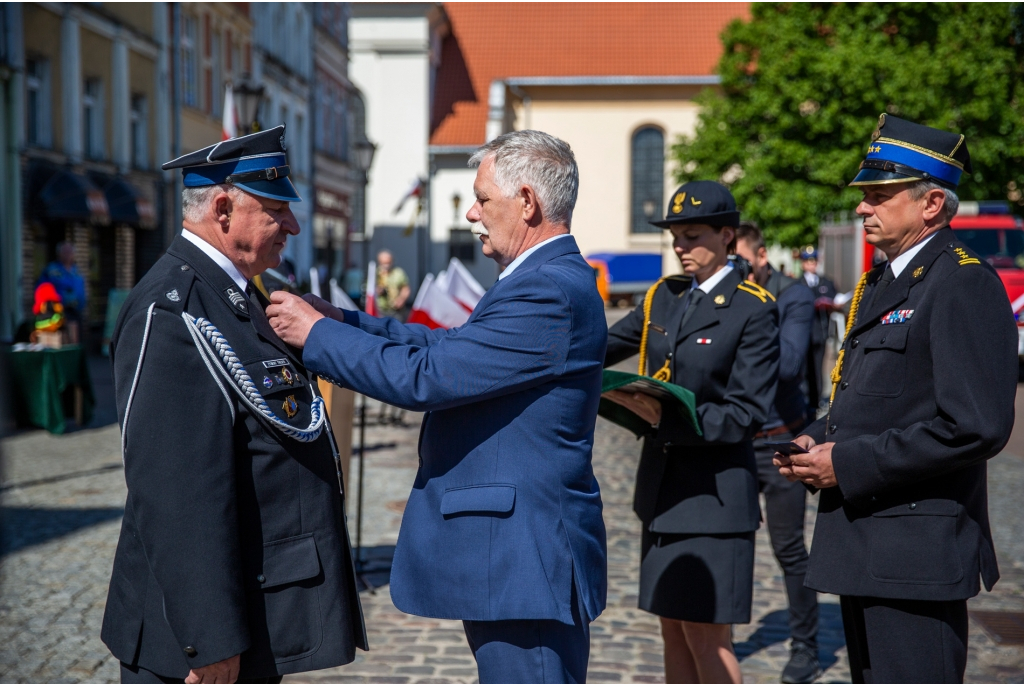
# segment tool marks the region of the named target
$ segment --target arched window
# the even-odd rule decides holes
[[[661,230],[648,222],[659,218],[664,208],[663,198],[664,178],[664,135],[660,129],[653,127],[642,127],[635,132],[632,139],[631,172],[632,191],[631,196],[631,233],[657,233]]]

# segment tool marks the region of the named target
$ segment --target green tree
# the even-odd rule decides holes
[[[1024,86],[1020,29],[1022,13],[1018,5],[981,3],[943,4],[921,3],[875,4],[753,4],[750,22],[734,21],[723,33],[724,53],[717,68],[722,80],[721,90],[706,89],[697,99],[702,108],[694,138],[680,137],[671,149],[678,181],[713,179],[728,183],[745,217],[760,222],[769,239],[791,247],[816,241],[819,222],[828,214],[854,209],[862,193],[845,185],[854,177],[881,112],[965,134],[975,173],[963,177],[959,190],[962,199],[1004,199],[1024,207]]]

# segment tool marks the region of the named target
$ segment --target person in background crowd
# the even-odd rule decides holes
[[[962,682],[967,661],[968,599],[993,586],[999,575],[989,523],[986,462],[1006,445],[1013,426],[1018,364],[1016,325],[1004,288],[994,269],[957,239],[949,224],[959,205],[956,189],[963,171],[970,172],[970,157],[964,135],[923,126],[882,114],[859,172],[851,184],[865,194],[856,211],[862,217],[867,242],[882,249],[889,259],[862,276],[852,298],[844,343],[833,372],[833,397],[827,414],[794,440],[810,453],[775,456],[782,475],[822,490],[806,579],[808,588],[839,595],[853,681],[873,683]]]
[[[833,281],[818,274],[818,250],[813,246],[809,245],[802,248],[800,255],[804,281],[814,294],[816,315],[812,331],[811,343],[806,358],[807,371],[808,403],[807,412],[808,422],[813,422],[817,417],[817,413],[823,402],[822,394],[824,375],[823,368],[825,347],[828,339],[830,316],[833,311],[837,311],[834,302],[837,292]]]
[[[673,413],[663,417],[660,401],[646,394],[611,391],[604,396],[650,422],[650,434],[645,438],[636,480],[633,510],[643,523],[639,607],[660,617],[667,682],[740,683],[743,677],[732,645],[731,624],[749,622],[752,603],[755,534],[760,522],[756,464],[751,441],[769,415],[775,396],[779,359],[778,314],[773,295],[742,277],[741,266],[730,263],[739,216],[733,196],[723,185],[710,181],[694,181],[680,186],[671,198],[664,220],[651,223],[669,230],[684,274],[663,278],[648,291],[644,303],[609,329],[606,367],[641,353],[639,372],[693,391],[702,436]]]
[[[58,243],[56,250],[56,260],[49,263],[43,270],[37,284],[47,282],[52,284],[57,291],[64,309],[65,324],[72,342],[77,342],[79,337],[84,332],[80,329],[85,315],[86,301],[85,281],[77,268],[73,244],[67,241]]]
[[[772,410],[753,443],[756,456],[760,491],[764,494],[768,529],[774,554],[783,571],[789,606],[789,622],[791,637],[791,656],[782,674],[782,683],[811,683],[822,673],[818,655],[818,605],[816,592],[804,586],[808,557],[804,537],[806,489],[802,483],[787,481],[773,464],[774,448],[764,446],[766,441],[790,441],[806,424],[807,402],[801,387],[815,316],[813,294],[803,281],[782,274],[770,265],[763,236],[756,224],[744,221],[737,231],[736,254],[751,263],[751,272],[748,278],[776,297],[779,314],[780,353],[778,383]]]
[[[377,254],[377,307],[380,315],[404,320],[405,307],[411,291],[407,274],[401,267],[394,266],[391,251],[383,250]]]

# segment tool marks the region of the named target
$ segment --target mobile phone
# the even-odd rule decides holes
[[[807,453],[808,451],[796,443],[787,441],[775,442],[766,441],[764,444],[765,447],[773,448],[777,452],[787,456],[794,454]]]

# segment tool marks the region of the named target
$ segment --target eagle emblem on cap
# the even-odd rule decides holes
[[[683,208],[683,204],[685,200],[686,196],[686,192],[682,192],[676,194],[673,200],[673,205],[672,209],[673,213],[681,213]]]

